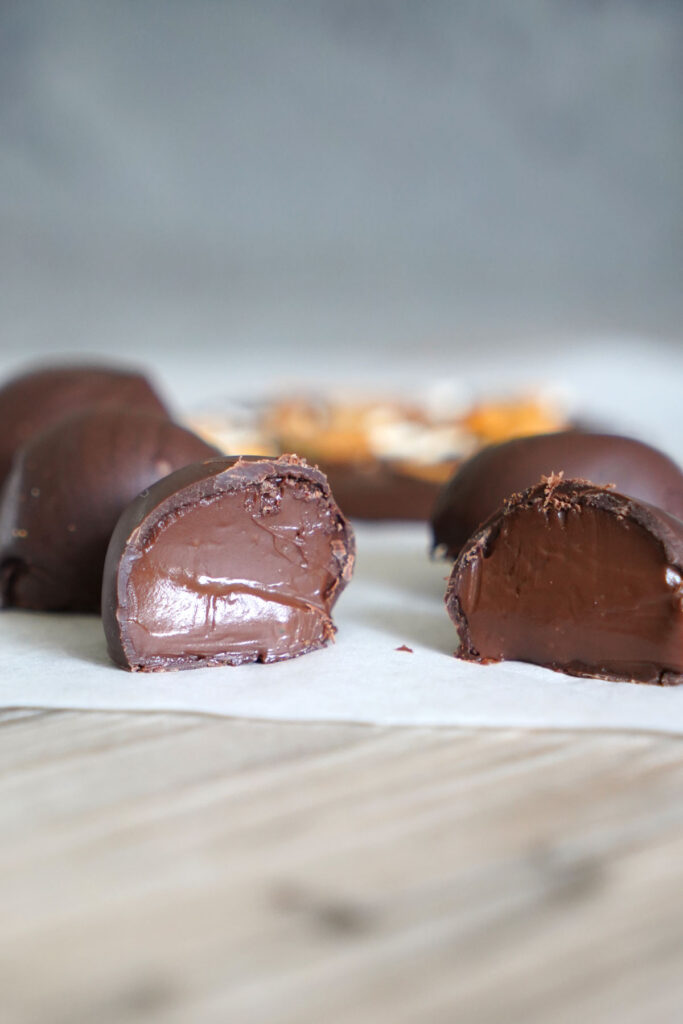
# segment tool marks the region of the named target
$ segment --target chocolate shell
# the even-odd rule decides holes
[[[158,415],[108,408],[76,414],[60,420],[56,425],[35,436],[17,453],[0,502],[0,604],[28,609],[91,612],[99,611],[104,560],[110,536],[123,509],[141,490],[176,468],[216,454],[216,450],[191,432]]]
[[[441,487],[441,483],[421,477],[387,461],[378,460],[350,463],[315,460],[327,477],[336,499],[346,515],[352,518],[372,520],[410,520],[424,522],[428,520]]]
[[[454,564],[445,600],[460,637],[459,658],[471,661],[517,660],[531,662],[574,675],[672,685],[683,681],[683,522],[654,507],[615,492],[580,481],[551,478],[508,500],[467,543]]]
[[[148,671],[251,662],[277,662],[323,647],[335,634],[330,610],[352,574],[355,551],[353,533],[334,500],[324,474],[293,455],[273,459],[225,457],[182,469],[149,488],[124,511],[111,538],[104,573],[101,611],[111,659],[126,669]]]
[[[622,493],[656,506],[679,518],[683,518],[683,474],[677,465],[660,451],[633,439],[612,435],[567,431],[562,433],[525,437],[485,448],[463,464],[439,494],[432,516],[433,546],[441,549],[446,556],[454,558],[471,535],[508,497],[531,486],[543,476],[564,473],[565,478],[580,478],[602,486],[612,484]]]
[[[121,406],[129,409],[168,416],[167,410],[147,379],[139,373],[111,368],[92,366],[61,366],[29,372],[10,381],[0,389],[0,486],[9,472],[15,452],[34,435],[51,426],[64,416],[87,409],[105,406]]]

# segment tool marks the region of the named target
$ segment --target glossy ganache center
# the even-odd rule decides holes
[[[645,681],[656,681],[663,667],[674,672],[683,672],[683,617],[681,613],[681,575],[668,564],[662,544],[637,522],[600,509],[586,507],[552,508],[521,507],[505,517],[488,543],[462,569],[457,596],[468,625],[470,646],[481,658],[525,660],[575,671],[600,669],[602,674]]]
[[[330,596],[340,575],[332,542],[338,529],[332,508],[316,491],[298,492],[295,486],[284,481],[269,502],[247,490],[228,492],[179,509],[158,525],[133,563],[126,585],[125,631],[137,656],[146,660],[219,656],[234,663],[251,660],[274,661],[309,650],[325,641],[334,632],[330,617]]]

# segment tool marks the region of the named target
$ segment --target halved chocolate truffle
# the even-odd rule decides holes
[[[447,588],[446,605],[460,636],[459,658],[472,661],[518,660],[532,662],[575,675],[664,684],[683,682],[683,522],[658,509],[589,483],[553,477],[508,500],[466,544],[455,563]]]
[[[588,480],[598,485],[614,485],[620,492],[654,505],[679,518],[683,518],[683,474],[677,465],[663,453],[634,439],[612,435],[567,431],[562,433],[530,436],[487,447],[464,463],[440,493],[432,516],[433,546],[442,549],[446,556],[453,558],[474,532],[507,498],[530,487],[544,475],[564,473],[564,477]]]
[[[213,447],[188,430],[159,415],[129,412],[123,409],[107,408],[80,413],[62,419],[55,425],[32,438],[17,454],[0,502],[0,604],[28,609],[92,612],[99,611],[104,560],[110,536],[123,509],[144,488],[177,468],[217,454]]]
[[[251,662],[276,662],[323,647],[334,635],[331,608],[351,576],[355,551],[353,532],[333,499],[325,475],[293,455],[274,459],[226,457],[187,467],[165,478],[136,499],[122,515],[113,534],[106,559],[102,600],[103,621],[111,659],[129,670],[156,670]]]
[[[66,415],[96,407],[115,406],[168,416],[166,408],[148,380],[139,373],[109,367],[73,365],[52,367],[28,372],[11,380],[0,389],[0,486],[9,472],[14,454],[22,444]]]

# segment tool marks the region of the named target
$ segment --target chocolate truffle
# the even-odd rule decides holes
[[[227,457],[184,468],[149,488],[128,507],[119,520],[110,543],[105,566],[102,599],[103,621],[111,658],[126,669],[146,671],[253,662],[276,662],[320,648],[334,636],[331,608],[351,576],[355,550],[353,532],[333,499],[325,475],[293,455],[274,459]]]
[[[654,507],[615,492],[580,481],[552,477],[509,499],[465,545],[454,565],[445,600],[460,637],[459,658],[471,661],[517,660],[531,662],[574,675],[663,684],[683,682],[683,522]]]
[[[372,520],[390,520],[395,519],[423,521],[428,519],[441,486],[438,482],[419,476],[418,472],[397,464],[382,460],[348,463],[321,461],[319,465],[329,480],[330,485],[340,506],[348,517]]]
[[[106,405],[126,407],[132,410],[168,415],[163,403],[146,378],[138,373],[112,368],[92,366],[60,366],[29,372],[10,381],[0,389],[0,486],[8,474],[14,454],[22,444],[66,415],[87,409]]]
[[[508,497],[531,486],[544,475],[564,473],[565,478],[580,478],[601,485],[613,484],[620,492],[659,507],[678,518],[683,518],[683,474],[677,465],[660,451],[633,439],[614,435],[567,431],[559,433],[526,437],[487,447],[465,462],[441,491],[432,514],[433,546],[453,559],[470,536]]]
[[[80,413],[61,419],[57,424],[32,438],[17,454],[0,502],[0,604],[29,609],[95,612],[99,610],[104,559],[111,533],[122,510],[142,489],[177,468],[216,454],[216,450],[194,434],[159,415],[108,408]]]

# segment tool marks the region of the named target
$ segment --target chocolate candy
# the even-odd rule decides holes
[[[126,407],[132,410],[168,415],[163,403],[146,378],[138,373],[96,366],[63,366],[29,372],[12,380],[0,389],[0,486],[8,474],[13,457],[18,448],[35,434],[55,423],[66,414],[106,405]]]
[[[677,517],[683,518],[683,474],[676,464],[658,450],[630,438],[610,435],[569,431],[555,434],[530,436],[487,447],[463,464],[440,493],[432,515],[433,544],[453,559],[470,536],[511,494],[525,490],[545,475],[564,473],[566,478],[580,478],[601,485],[613,484],[621,492],[659,507]]]
[[[459,658],[471,661],[519,660],[536,663],[574,675],[665,684],[683,682],[683,522],[654,507],[586,482],[552,477],[509,499],[466,544],[454,564],[445,600],[460,637]]]
[[[103,565],[109,538],[123,508],[144,488],[176,468],[217,453],[215,449],[194,434],[159,415],[106,408],[61,419],[56,425],[37,435],[18,451],[0,503],[0,603],[28,609],[94,612],[99,611]]]
[[[329,480],[330,485],[340,506],[349,517],[372,520],[395,519],[427,521],[441,487],[439,482],[422,477],[400,465],[381,460],[351,463],[332,462],[321,460],[319,464]]]
[[[274,459],[223,458],[184,468],[149,488],[128,507],[117,524],[106,557],[101,611],[110,654],[115,663],[134,671],[185,668],[210,665],[281,661],[323,647],[334,635],[331,608],[351,576],[355,550],[353,532],[333,499],[325,475],[293,455]]]

